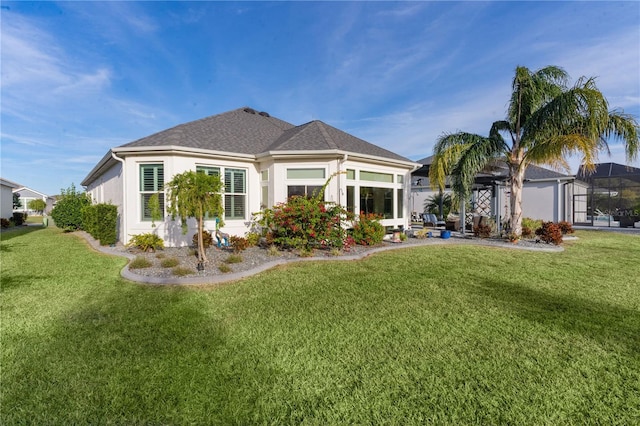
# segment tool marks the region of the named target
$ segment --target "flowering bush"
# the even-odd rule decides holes
[[[353,227],[353,237],[356,243],[362,245],[373,245],[381,243],[385,234],[385,230],[380,222],[381,216],[374,214],[364,214],[362,212]]]
[[[311,249],[316,248],[343,248],[345,244],[346,232],[343,223],[350,219],[351,215],[342,207],[334,203],[326,202],[316,197],[310,198],[294,196],[284,203],[280,203],[270,209],[265,209],[259,213],[257,221],[262,229],[263,235],[267,236],[274,244],[283,248]]]

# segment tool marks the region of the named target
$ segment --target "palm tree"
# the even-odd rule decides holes
[[[426,199],[424,203],[424,210],[430,213],[436,214],[442,219],[446,218],[451,211],[454,204],[451,193],[440,192],[433,195]]]
[[[608,102],[596,86],[594,78],[579,78],[573,87],[567,87],[568,75],[561,67],[549,66],[532,73],[528,68],[519,66],[515,71],[506,120],[494,122],[487,137],[463,132],[442,135],[434,146],[434,156],[429,176],[432,187],[444,189],[446,175],[451,175],[454,191],[462,196],[469,195],[476,174],[497,160],[506,162],[509,172],[511,225],[513,234],[521,236],[522,206],[522,192],[525,170],[529,164],[543,165],[570,170],[566,158],[570,155],[582,155],[584,166],[593,170],[599,151],[609,152],[607,138],[624,141],[627,161],[632,162],[637,158],[640,145],[638,124],[634,117],[619,110],[608,111]]]

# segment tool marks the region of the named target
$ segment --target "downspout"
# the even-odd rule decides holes
[[[338,172],[338,205],[343,206],[342,199],[343,190],[342,185],[342,178],[341,176],[343,171],[343,167],[346,162],[348,158],[348,154],[344,153],[343,156],[339,166]]]
[[[556,218],[557,216],[556,222],[563,220],[562,217],[562,213],[563,197],[562,184],[560,179],[557,179],[557,199]]]
[[[121,217],[122,221],[122,243],[125,243],[127,229],[126,220],[127,216],[126,201],[127,198],[126,193],[126,179],[125,160],[119,157],[118,158],[112,150],[111,155],[113,159],[121,163],[122,167],[122,213]]]

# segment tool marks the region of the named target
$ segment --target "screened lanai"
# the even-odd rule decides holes
[[[632,227],[640,228],[640,168],[614,163],[598,163],[594,171],[590,172],[581,166],[576,177],[584,183],[582,191],[574,193],[573,198],[574,223],[584,225],[625,228]]]

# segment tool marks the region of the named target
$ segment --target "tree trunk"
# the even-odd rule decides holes
[[[203,239],[203,226],[204,220],[202,212],[198,218],[197,217],[198,227],[198,257],[200,262],[206,262],[207,260]]]
[[[522,235],[522,194],[525,169],[521,163],[510,165],[510,188],[511,192],[510,197],[511,229],[511,233],[519,237]]]

